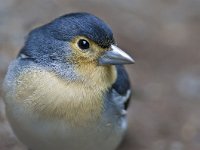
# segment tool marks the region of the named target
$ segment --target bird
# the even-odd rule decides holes
[[[126,64],[133,64],[134,60],[131,56],[118,47],[115,40],[110,26],[106,24],[103,20],[88,12],[72,12],[61,16],[48,23],[35,28],[26,37],[25,42],[15,59],[10,64],[3,83],[4,97],[7,117],[14,132],[18,139],[25,145],[32,150],[115,150],[119,145],[122,140],[127,129],[127,109],[132,92],[128,74],[123,66]]]

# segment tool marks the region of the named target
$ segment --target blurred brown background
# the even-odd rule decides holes
[[[0,82],[2,82],[9,63],[16,55],[23,44],[24,38],[32,28],[50,21],[54,18],[66,13],[77,11],[87,11],[95,14],[107,22],[112,28],[119,46],[124,49],[135,58],[137,64],[127,66],[134,90],[133,100],[129,109],[128,120],[129,118],[129,127],[126,137],[119,150],[200,150],[200,51],[200,0],[103,0],[99,1],[95,0],[16,0],[0,0]],[[10,128],[5,116],[4,105],[2,99],[2,90],[0,90],[0,150],[25,150],[26,148],[17,141]]]

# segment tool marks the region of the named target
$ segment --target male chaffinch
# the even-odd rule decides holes
[[[131,57],[116,46],[111,29],[100,19],[95,16],[88,13],[72,13],[60,17],[47,24],[37,28],[30,32],[24,46],[15,60],[10,65],[4,81],[5,99],[7,116],[14,132],[23,143],[33,150],[114,150],[119,144],[127,127],[126,116],[126,110],[131,91],[128,76],[122,64],[127,64],[135,62]]]

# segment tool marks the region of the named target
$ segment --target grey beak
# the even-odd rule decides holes
[[[99,59],[99,65],[112,65],[127,64],[133,64],[135,61],[126,53],[116,46],[115,45],[111,45],[111,50],[105,52]]]

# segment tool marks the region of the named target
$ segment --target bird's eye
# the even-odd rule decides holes
[[[88,41],[84,39],[80,39],[78,42],[78,44],[79,48],[83,50],[88,49],[89,49],[90,45]]]

